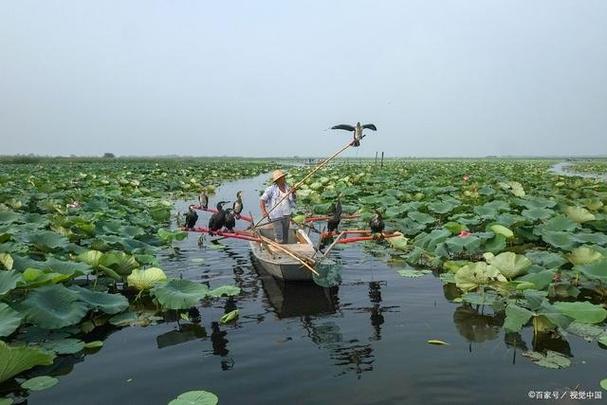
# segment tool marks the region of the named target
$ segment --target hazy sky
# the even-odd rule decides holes
[[[360,148],[345,156],[370,155],[382,150],[389,156],[475,156],[513,154],[607,154],[607,0],[330,1],[201,1],[127,1],[50,1],[0,0],[0,155],[20,153],[98,155],[108,151],[121,155],[154,155],[165,154],[265,156],[326,155],[345,143],[350,133],[326,130],[335,123],[374,122],[380,131],[370,134]]]

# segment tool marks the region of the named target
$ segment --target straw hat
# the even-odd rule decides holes
[[[278,179],[286,176],[286,172],[285,174],[282,170],[275,170],[272,174],[272,176],[271,177],[273,182],[277,182],[275,181],[278,180]]]

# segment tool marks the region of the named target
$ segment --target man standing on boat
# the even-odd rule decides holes
[[[272,173],[272,177],[273,184],[267,188],[260,198],[260,208],[263,215],[269,218],[274,228],[276,242],[284,244],[288,243],[288,239],[290,223],[290,216],[295,206],[296,201],[295,190],[291,190],[287,184],[285,179],[286,173],[280,170],[276,170]]]

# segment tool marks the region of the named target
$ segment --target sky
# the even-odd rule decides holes
[[[491,0],[273,1],[131,0],[109,1],[0,0],[0,154],[99,155],[108,152],[120,155],[260,156],[327,156],[347,142],[351,133],[328,129],[337,123],[374,123],[379,131],[369,133],[360,148],[349,150],[344,156],[373,156],[377,150],[389,156],[588,155],[607,155],[607,0]]]

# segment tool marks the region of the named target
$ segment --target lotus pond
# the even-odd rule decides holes
[[[176,231],[171,215],[186,208],[200,189],[215,190],[212,200],[232,200],[237,190],[244,190],[245,211],[257,212],[257,197],[275,163],[193,161],[66,163],[2,166],[0,204],[0,377],[2,394],[8,401],[38,403],[166,403],[185,391],[206,390],[217,394],[221,403],[347,402],[352,403],[465,403],[529,401],[528,391],[601,393],[601,380],[607,378],[607,333],[605,329],[607,284],[607,186],[604,181],[551,174],[552,161],[393,161],[385,165],[343,163],[330,167],[297,191],[302,215],[324,214],[339,195],[347,212],[359,212],[361,219],[340,226],[363,227],[375,208],[381,208],[388,228],[403,232],[398,239],[341,247],[331,254],[342,266],[340,284],[331,288],[278,282],[253,265],[247,244],[232,239],[199,245],[198,238]],[[290,169],[291,182],[304,175],[305,168]]]

